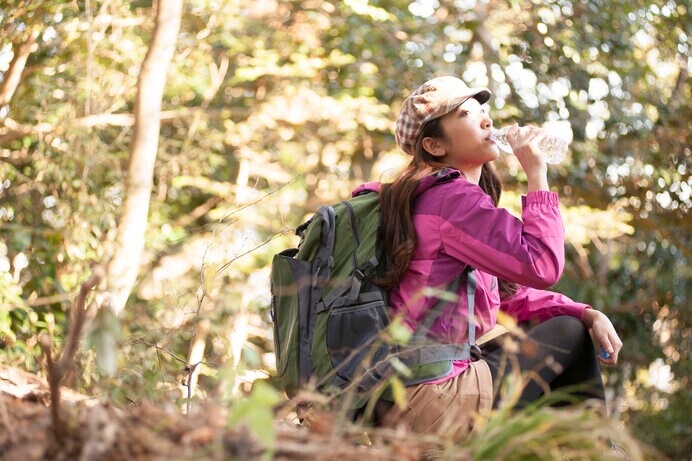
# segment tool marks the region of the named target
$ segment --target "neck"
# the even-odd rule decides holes
[[[462,166],[456,168],[461,171],[468,182],[478,185],[480,180],[482,170],[482,166],[475,165],[472,167],[466,167]]]

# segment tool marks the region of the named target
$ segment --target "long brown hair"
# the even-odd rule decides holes
[[[446,134],[438,117],[424,124],[415,142],[412,160],[402,173],[391,183],[383,184],[380,193],[381,218],[382,222],[380,230],[385,251],[388,256],[388,269],[378,281],[379,285],[391,289],[401,281],[408,267],[417,243],[417,239],[413,221],[413,202],[415,189],[423,178],[436,174],[448,166],[423,148],[423,138],[430,137],[446,140]],[[492,168],[487,162],[482,168],[479,185],[491,198],[495,206],[498,204],[502,189],[501,181]],[[499,287],[504,296],[512,294],[516,291],[516,285],[500,280]]]

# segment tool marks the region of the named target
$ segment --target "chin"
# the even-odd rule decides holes
[[[489,162],[495,161],[496,160],[500,157],[500,153],[498,152],[493,152],[489,157],[486,163]]]

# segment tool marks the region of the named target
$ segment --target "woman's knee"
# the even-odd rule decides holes
[[[570,316],[566,315],[562,315],[549,319],[546,323],[551,325],[554,329],[566,332],[586,332],[586,326],[582,320],[575,317]]]
[[[564,315],[562,316],[555,317],[545,322],[544,326],[550,329],[552,335],[554,335],[559,341],[559,342],[571,344],[575,347],[582,345],[589,336],[588,329],[582,320],[571,316]]]

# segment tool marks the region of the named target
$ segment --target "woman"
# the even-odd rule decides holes
[[[426,82],[405,100],[397,120],[396,140],[402,150],[413,157],[409,165],[392,184],[360,186],[379,189],[385,238],[391,267],[380,282],[391,290],[390,304],[394,314],[401,316],[413,332],[436,299],[421,295],[426,287],[446,287],[467,265],[476,269],[475,310],[475,337],[479,337],[495,327],[498,311],[502,310],[522,322],[537,322],[511,354],[497,340],[494,347],[484,347],[482,360],[455,361],[451,372],[443,378],[408,388],[408,409],[389,408],[384,417],[384,425],[407,424],[412,431],[443,433],[459,438],[471,429],[473,412],[481,413],[497,403],[501,382],[514,370],[533,376],[521,390],[519,405],[534,401],[547,390],[576,385],[582,398],[606,399],[589,328],[600,345],[610,354],[610,358],[598,358],[603,364],[616,364],[622,344],[612,324],[603,313],[556,293],[543,290],[558,281],[564,265],[564,230],[559,211],[557,194],[549,191],[546,162],[538,153],[537,145],[543,130],[531,126],[510,128],[508,139],[528,178],[528,193],[523,199],[522,220],[497,207],[502,185],[489,164],[500,154],[490,135],[493,124],[482,105],[492,96],[488,89],[472,89],[456,77],[439,77]],[[430,329],[430,335],[440,342],[468,343],[468,297],[460,295],[458,301],[441,315]],[[466,293],[467,287],[462,285],[458,293]]]

